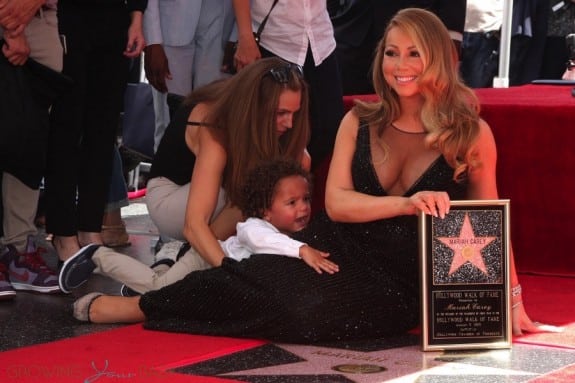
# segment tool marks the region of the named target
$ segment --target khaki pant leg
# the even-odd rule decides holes
[[[201,270],[208,269],[212,267],[208,262],[204,260],[194,248],[190,248],[174,265],[163,273],[156,276],[153,281],[154,289],[159,289],[163,287],[174,283],[184,278],[191,272]]]
[[[39,16],[34,16],[24,31],[31,51],[30,57],[42,64],[58,72],[62,71],[63,61],[63,49],[60,40],[58,30],[56,10],[43,10]]]
[[[142,293],[153,289],[153,282],[156,277],[156,273],[147,265],[127,255],[116,252],[112,249],[105,247],[100,247],[94,254],[92,258],[97,267],[95,273],[103,275],[125,284],[136,291]]]
[[[11,244],[16,247],[19,252],[24,252],[26,245],[28,236],[37,234],[37,229],[34,223],[37,209],[37,204],[39,197],[39,190],[32,189],[10,174],[5,172],[2,174],[2,193],[3,215],[3,230],[4,236],[0,239],[0,243],[4,245]]]

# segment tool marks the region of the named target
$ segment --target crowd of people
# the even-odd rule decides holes
[[[479,107],[469,82],[460,72],[460,60],[468,60],[466,41],[477,30],[465,30],[470,1],[449,2],[449,11],[438,2],[402,2],[403,6],[386,7],[370,2],[302,2],[301,8],[277,2],[238,0],[200,1],[164,2],[156,0],[99,1],[71,0],[0,0],[0,23],[3,41],[0,70],[14,76],[29,76],[35,64],[50,68],[42,77],[51,91],[48,97],[29,81],[3,99],[6,106],[35,99],[26,128],[13,135],[14,145],[40,130],[34,138],[45,144],[32,165],[1,158],[3,229],[0,256],[0,299],[12,299],[18,290],[64,293],[81,286],[95,271],[124,283],[127,296],[108,296],[94,291],[74,302],[74,317],[95,323],[143,322],[146,328],[189,333],[263,338],[294,343],[366,338],[402,333],[416,326],[419,320],[417,213],[444,218],[453,199],[497,199],[495,141],[489,125],[478,116]],[[144,52],[145,73],[154,91],[157,139],[147,187],[146,201],[150,216],[163,238],[185,242],[176,260],[160,259],[150,267],[105,245],[101,235],[109,193],[117,133],[130,60]],[[33,242],[39,185],[44,178],[46,202],[46,228],[61,264],[57,272],[46,266]],[[512,316],[514,333],[539,331],[523,308],[520,284],[511,253]],[[325,190],[325,210],[311,215],[309,174],[328,159],[330,163]],[[237,40],[234,62],[238,73],[231,75],[219,71],[224,47],[235,19]],[[359,102],[344,116],[343,93],[376,93],[377,102]],[[171,121],[166,110],[169,92],[184,98]],[[267,19],[258,42],[252,34]],[[23,269],[28,270],[26,280],[17,280]]]

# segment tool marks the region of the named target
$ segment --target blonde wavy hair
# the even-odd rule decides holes
[[[441,152],[450,166],[454,169],[454,180],[460,180],[465,177],[469,168],[478,166],[470,149],[479,132],[479,104],[474,92],[461,81],[457,66],[457,52],[446,28],[439,18],[431,12],[416,8],[407,8],[400,11],[391,19],[382,38],[378,44],[373,66],[373,81],[375,91],[381,101],[374,103],[356,101],[354,109],[359,118],[371,124],[379,124],[378,135],[381,136],[383,130],[399,117],[401,113],[398,94],[386,83],[382,70],[382,64],[385,54],[386,41],[390,29],[397,27],[412,39],[424,63],[424,69],[418,80],[419,89],[424,101],[421,112],[421,118],[424,128],[428,133],[426,139],[428,144]]]

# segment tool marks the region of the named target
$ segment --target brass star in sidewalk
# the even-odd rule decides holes
[[[466,263],[469,262],[487,275],[487,271],[481,251],[486,246],[496,239],[496,237],[476,237],[468,215],[466,212],[464,219],[463,225],[460,232],[459,237],[437,237],[437,239],[454,251],[454,254],[448,275],[450,276]]]

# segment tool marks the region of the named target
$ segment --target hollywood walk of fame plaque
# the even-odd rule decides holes
[[[509,296],[510,284],[509,239],[509,200],[473,200],[471,201],[451,201],[450,211],[443,219],[421,213],[419,217],[422,331],[422,346],[424,351],[455,349],[487,349],[511,347],[511,310]]]

